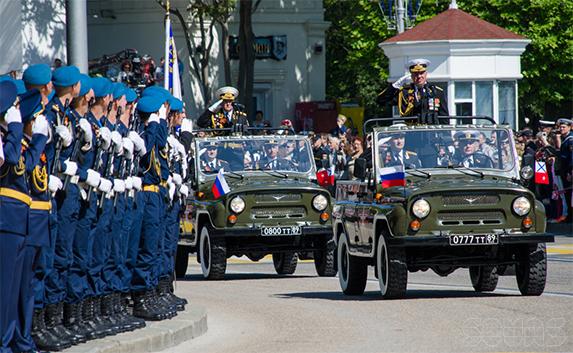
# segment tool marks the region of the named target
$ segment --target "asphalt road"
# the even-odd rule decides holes
[[[459,270],[447,277],[439,277],[430,271],[409,274],[407,298],[399,300],[382,300],[379,295],[378,284],[371,270],[365,294],[361,296],[346,296],[341,293],[337,278],[317,278],[312,262],[300,262],[293,276],[276,276],[271,260],[264,259],[257,263],[232,258],[228,264],[226,281],[202,281],[199,267],[194,258],[190,259],[187,279],[178,282],[178,293],[207,308],[209,329],[205,335],[165,351],[174,353],[277,352],[505,352],[573,352],[573,237],[560,237],[549,248],[548,277],[545,293],[539,297],[521,297],[514,276],[501,277],[496,291],[490,294],[478,294],[473,291],[467,270]]]

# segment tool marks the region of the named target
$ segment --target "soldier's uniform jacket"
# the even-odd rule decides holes
[[[385,164],[387,166],[394,166],[402,164],[407,168],[418,168],[422,167],[419,159],[416,153],[411,151],[401,151],[401,153],[395,152],[389,150],[385,153],[388,153],[390,157],[390,161]],[[399,153],[402,157],[400,159]]]
[[[571,173],[573,166],[573,132],[569,132],[567,136],[562,137],[562,143],[560,149],[560,155],[562,163],[562,167],[563,175],[566,175],[567,173]]]
[[[75,138],[76,121],[67,108],[63,106],[58,97],[54,96],[52,100],[46,105],[45,111],[45,115],[50,125],[52,133],[52,137],[48,142],[45,149],[48,163],[48,170],[51,171],[53,167],[52,163],[57,162],[61,168],[63,165],[64,161],[70,157],[72,153],[75,140],[67,147],[61,147],[60,153],[58,161],[54,161],[58,138],[55,132],[55,127],[61,124],[65,126],[69,129],[73,139]]]
[[[492,160],[486,155],[479,151],[469,156],[462,156],[458,162],[458,165],[462,165],[466,167],[473,168],[475,167],[480,168],[492,168],[493,164]]]
[[[247,125],[248,123],[246,115],[244,112],[234,109],[229,113],[225,112],[222,108],[219,111],[214,113],[208,110],[207,110],[199,117],[197,121],[197,125],[201,128],[229,128],[238,123]]]
[[[49,228],[49,219],[48,215],[51,208],[50,195],[48,189],[48,178],[49,176],[47,158],[44,149],[48,137],[40,134],[34,134],[30,141],[26,136],[22,142],[25,159],[26,169],[28,177],[29,190],[32,202],[30,213],[40,214],[40,217],[30,217],[29,228],[29,235],[25,242],[29,245],[36,246],[49,246],[49,238],[45,235]]]
[[[208,161],[208,159],[206,158],[201,158],[200,161],[200,165],[201,169],[205,172],[214,173],[218,172],[220,169],[224,169],[226,171],[231,171],[230,166],[228,162],[224,160],[216,158],[216,159],[212,161]]]
[[[446,95],[442,88],[431,84],[427,83],[421,88],[416,87],[413,83],[407,85],[397,89],[390,84],[387,88],[380,93],[377,98],[377,103],[381,105],[389,104],[397,106],[401,117],[415,116],[419,116],[424,120],[428,114],[440,116],[449,116]]]

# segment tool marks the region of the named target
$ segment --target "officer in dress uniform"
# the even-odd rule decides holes
[[[479,148],[479,131],[463,131],[455,134],[454,137],[459,143],[459,151],[457,151],[453,158],[456,165],[463,166],[470,168],[493,168],[493,163],[491,158],[481,152]]]
[[[230,166],[228,162],[224,160],[218,158],[218,147],[216,142],[210,142],[205,145],[206,150],[200,157],[200,167],[203,172],[208,173],[216,173],[222,169],[226,171],[230,171]]]
[[[20,110],[22,117],[24,136],[22,143],[22,149],[25,163],[31,200],[28,229],[28,235],[25,242],[24,257],[24,263],[20,288],[19,315],[20,321],[16,328],[12,346],[14,350],[24,352],[37,350],[32,336],[31,331],[35,300],[34,286],[35,270],[38,252],[41,247],[47,246],[49,239],[49,214],[51,207],[48,191],[48,181],[47,160],[43,152],[48,136],[48,123],[44,115],[41,115],[43,108],[41,104],[41,93],[36,89],[31,89],[20,96]],[[46,340],[38,342],[47,344],[47,348],[62,348],[61,343],[55,341],[53,337],[41,337]]]
[[[228,128],[238,124],[242,124],[248,127],[248,122],[246,114],[243,110],[239,109],[240,105],[235,103],[235,99],[238,97],[239,93],[237,89],[228,85],[217,90],[215,94],[219,99],[208,108],[197,120],[197,125],[201,128],[207,128],[211,129],[222,128]]]
[[[393,134],[389,142],[389,148],[387,152],[386,152],[389,159],[385,164],[385,166],[389,166],[404,165],[405,169],[412,169],[421,168],[421,163],[416,153],[411,151],[404,150],[405,144],[405,134],[401,133],[397,134]]]
[[[557,120],[561,144],[560,149],[561,167],[560,172],[564,187],[564,189],[567,206],[569,208],[567,221],[570,222],[573,216],[573,210],[572,197],[573,191],[571,190],[573,183],[573,120],[564,118]]]
[[[0,169],[0,232],[0,293],[0,348],[1,352],[12,352],[10,345],[14,337],[15,329],[18,324],[18,290],[22,277],[24,254],[24,246],[28,230],[29,207],[31,203],[26,177],[25,163],[22,151],[23,127],[21,114],[18,105],[16,84],[10,81],[2,81],[0,85],[0,130],[2,137],[4,162]]]
[[[413,59],[408,62],[406,66],[408,73],[382,91],[377,98],[377,103],[383,105],[390,104],[398,106],[400,116],[405,117],[416,116],[420,117],[420,122],[424,123],[435,124],[439,123],[437,116],[449,116],[446,94],[443,89],[427,82],[427,68],[430,64],[430,61],[426,59]]]

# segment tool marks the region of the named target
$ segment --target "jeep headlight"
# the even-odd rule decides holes
[[[513,205],[512,206],[513,210],[517,215],[522,216],[528,214],[531,208],[531,204],[529,200],[526,197],[520,196],[513,201]]]
[[[326,209],[328,205],[328,201],[326,197],[324,195],[320,194],[319,194],[315,196],[312,201],[312,205],[314,209],[320,212],[325,210]]]
[[[413,205],[412,206],[412,211],[415,216],[421,219],[425,218],[429,213],[430,211],[430,204],[424,199],[420,199],[416,201],[415,201]]]
[[[230,202],[230,209],[234,212],[238,214],[242,212],[245,208],[245,203],[243,199],[239,196],[235,196]]]

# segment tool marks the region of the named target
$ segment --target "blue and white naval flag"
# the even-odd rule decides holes
[[[178,61],[176,46],[173,36],[169,12],[168,12],[166,17],[165,26],[165,33],[166,39],[165,46],[164,79],[164,88],[168,90],[173,96],[179,99],[182,99],[182,95]]]

